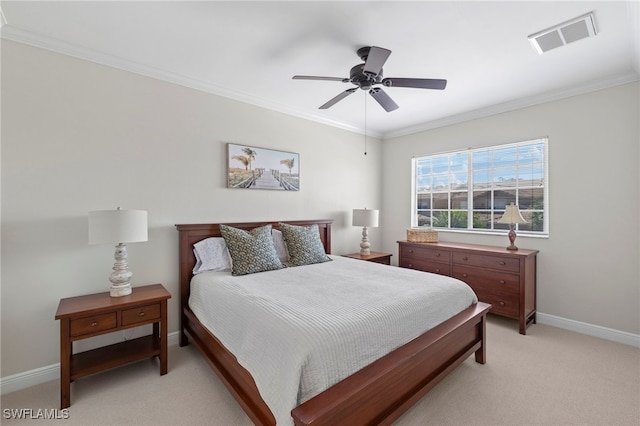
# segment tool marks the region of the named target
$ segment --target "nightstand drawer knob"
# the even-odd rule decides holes
[[[505,302],[504,301],[500,301],[499,304],[502,308],[503,307],[505,306]]]
[[[143,311],[139,312],[138,316],[141,317],[142,317],[146,314],[144,313],[146,312]]]
[[[501,261],[498,263],[502,266],[506,265],[507,264],[503,261]]]
[[[468,276],[468,274],[464,273],[461,275],[465,278],[469,277]]]
[[[409,253],[413,253],[413,250],[411,249],[408,250]]]
[[[408,265],[409,268],[413,268],[413,266],[411,263],[409,264]]]
[[[436,257],[440,257],[441,255],[438,251],[435,255]]]
[[[438,268],[436,268],[435,271],[436,273],[440,273],[440,269]]]
[[[506,283],[505,280],[500,280],[500,284],[505,284]]]
[[[95,321],[94,320],[91,324],[92,327],[96,327],[98,324],[99,323]]]
[[[465,261],[469,259],[467,258],[469,257],[466,256],[462,257],[462,260],[466,260]]]

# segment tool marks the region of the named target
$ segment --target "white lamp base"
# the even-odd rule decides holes
[[[109,279],[112,284],[110,291],[110,297],[119,297],[128,295],[132,293],[130,282],[130,280],[133,274],[128,269],[128,265],[126,260],[128,255],[126,245],[121,243],[116,246],[114,257],[116,261],[113,267],[113,271],[110,275]]]
[[[362,240],[360,244],[361,249],[360,252],[361,255],[370,255],[370,243],[369,243],[367,227],[363,227],[362,238]]]
[[[110,289],[110,296],[113,297],[119,297],[128,295],[132,293],[131,287],[130,283],[123,285],[112,285]]]

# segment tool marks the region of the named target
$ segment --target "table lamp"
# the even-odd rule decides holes
[[[516,239],[516,233],[514,229],[514,224],[523,223],[527,223],[520,213],[518,206],[512,203],[506,206],[505,212],[503,216],[498,220],[498,223],[508,223],[510,228],[508,236],[510,243],[506,250],[518,250],[514,243]]]
[[[358,209],[353,209],[353,215],[352,226],[363,226],[362,236],[362,240],[360,244],[361,249],[360,252],[361,255],[370,255],[370,245],[368,237],[368,227],[378,227],[378,220],[379,212],[378,210]]]
[[[88,216],[89,232],[89,244],[116,244],[114,257],[115,263],[109,279],[112,284],[110,290],[111,297],[119,297],[131,294],[130,280],[133,274],[128,269],[126,243],[148,241],[147,211],[141,210],[123,210],[119,207],[114,210],[91,211]]]

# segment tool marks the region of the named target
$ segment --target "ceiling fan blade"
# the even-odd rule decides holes
[[[372,46],[369,51],[365,64],[363,71],[366,74],[371,74],[377,76],[381,71],[384,64],[388,58],[391,53],[390,50],[374,46]]]
[[[369,92],[372,97],[388,112],[394,111],[400,107],[389,97],[387,93],[380,88],[372,88]]]
[[[310,76],[298,75],[294,75],[291,79],[312,80],[333,81],[345,82],[349,82],[348,78],[331,77],[317,76]]]
[[[400,87],[417,88],[430,89],[441,90],[445,89],[447,84],[447,80],[441,79],[431,79],[409,78],[395,78],[391,77],[389,78],[384,78],[381,83],[387,87]]]
[[[341,100],[353,93],[358,89],[356,88],[351,88],[336,96],[318,108],[321,109],[327,109],[329,108]]]

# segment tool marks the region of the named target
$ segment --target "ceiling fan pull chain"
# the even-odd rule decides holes
[[[364,101],[364,154],[366,157],[367,153],[367,97],[363,95]]]

